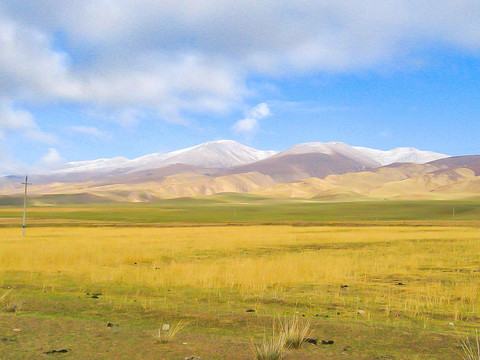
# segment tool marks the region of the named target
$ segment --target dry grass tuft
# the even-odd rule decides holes
[[[11,294],[13,291],[13,289],[11,289],[5,292],[1,295],[0,296],[0,309],[4,309],[3,308],[10,299],[11,298]]]
[[[279,323],[280,331],[282,335],[285,339],[285,348],[292,348],[296,349],[300,348],[305,341],[305,339],[309,336],[311,323],[306,319],[302,319],[298,317],[293,317],[295,318],[280,320]]]
[[[154,330],[153,336],[157,344],[158,343],[167,343],[172,341],[183,329],[186,325],[186,324],[181,321],[174,326],[170,327],[170,329],[168,330],[162,330],[161,328],[155,331]]]
[[[461,358],[464,360],[480,360],[480,342],[478,332],[476,329],[475,333],[476,331],[475,341],[472,343],[468,337],[466,339],[462,339],[462,348],[464,351],[464,356]]]
[[[24,300],[15,298],[13,295],[14,294],[13,289],[10,289],[2,294],[1,296],[0,294],[0,311],[7,312],[15,312],[21,309],[22,305],[23,307]]]
[[[253,349],[255,360],[276,360],[281,359],[284,351],[285,343],[285,338],[284,334],[279,334],[281,335],[274,336],[268,340],[265,337],[261,345],[253,344]]]

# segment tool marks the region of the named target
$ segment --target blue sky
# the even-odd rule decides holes
[[[360,1],[231,1],[81,0],[27,2],[2,0],[0,4],[0,174],[58,168],[66,162],[117,156],[132,158],[155,152],[167,152],[217,139],[233,139],[256,148],[282,150],[298,143],[340,141],[353,145],[387,150],[398,146],[409,146],[453,155],[480,154],[480,34],[480,3],[476,0],[434,1],[370,0]]]

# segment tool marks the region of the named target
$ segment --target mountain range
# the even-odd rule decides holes
[[[307,143],[299,144],[281,152],[271,150],[265,151],[255,149],[231,140],[218,140],[164,154],[160,153],[154,153],[131,160],[120,157],[109,159],[101,159],[90,161],[73,162],[67,163],[65,168],[55,172],[58,173],[79,173],[92,171],[105,172],[116,170],[135,171],[160,168],[175,164],[193,165],[199,167],[224,169],[253,163],[273,157],[279,158],[285,155],[313,154],[321,154],[330,156],[339,155],[368,167],[376,167],[397,162],[412,162],[423,163],[438,159],[447,157],[447,155],[426,151],[422,151],[412,148],[398,148],[388,151],[384,151],[361,147],[353,147],[339,142],[321,143]]]
[[[160,153],[149,154],[132,160],[120,157],[68,163],[62,169],[30,176],[34,185],[29,188],[29,194],[40,203],[64,194],[104,201],[151,201],[166,198],[204,196],[225,192],[249,193],[269,197],[289,197],[312,198],[330,201],[379,199],[458,198],[478,196],[480,192],[480,156],[450,157],[446,155],[412,148],[398,148],[387,151],[351,146],[340,142],[299,144],[280,152],[271,150],[257,150],[230,140],[219,140],[164,154]],[[6,176],[0,182],[0,197],[18,197],[22,196],[21,176]]]

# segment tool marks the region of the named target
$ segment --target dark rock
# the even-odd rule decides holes
[[[330,345],[334,344],[334,341],[332,340],[322,340],[322,344],[325,345]]]
[[[90,298],[94,299],[98,299],[100,297],[96,295],[92,295]]]
[[[341,285],[341,288],[346,288],[349,286],[347,285]]]
[[[305,337],[304,342],[309,343],[316,345],[318,344],[317,341],[317,339],[311,338],[306,338]]]
[[[396,283],[395,285],[401,286],[406,285],[404,283],[400,282]]]
[[[110,327],[119,326],[115,324],[114,324],[109,322],[109,324],[108,322],[106,326],[112,328]]]
[[[62,349],[58,350],[52,350],[44,352],[46,354],[57,354],[66,353],[70,351],[69,349]]]
[[[247,309],[246,312],[255,312],[255,310],[253,309]]]

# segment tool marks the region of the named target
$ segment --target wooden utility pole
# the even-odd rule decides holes
[[[25,175],[25,181],[22,183],[20,184],[24,184],[25,188],[24,193],[24,205],[23,212],[22,231],[22,236],[26,235],[25,234],[26,220],[26,215],[27,197],[27,186],[29,185],[28,181],[28,177],[29,176]]]

